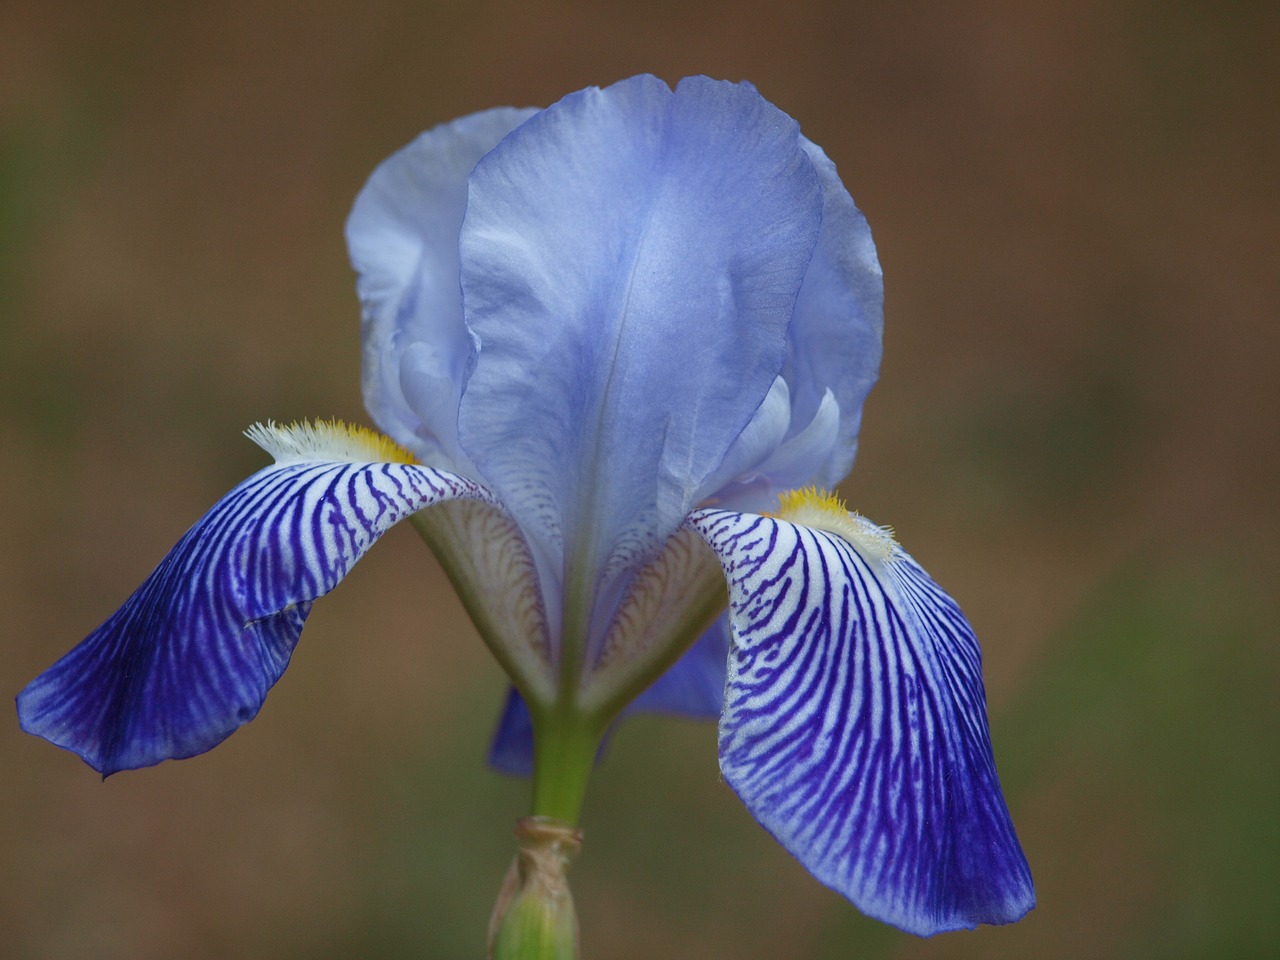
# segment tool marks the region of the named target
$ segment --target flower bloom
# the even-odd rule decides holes
[[[379,166],[356,202],[347,229],[363,312],[365,406],[387,437],[333,423],[255,426],[248,432],[276,461],[239,485],[197,522],[121,609],[18,696],[22,727],[76,753],[103,775],[205,752],[254,716],[286,666],[313,601],[333,588],[386,528],[409,516],[440,559],[482,635],[515,684],[493,752],[499,766],[535,768],[535,811],[576,821],[581,789],[603,732],[627,706],[719,715],[722,774],[759,822],[816,876],[872,916],[919,934],[1019,919],[1034,903],[1031,879],[999,787],[988,734],[978,643],[960,610],[888,533],[823,494],[851,469],[863,402],[878,372],[882,281],[869,230],[826,155],[751,87],[692,77],[673,90],[654,77],[635,77],[605,89],[585,89],[544,110],[491,109],[431,130]]]

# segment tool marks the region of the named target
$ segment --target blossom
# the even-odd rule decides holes
[[[645,76],[572,94],[546,110],[492,109],[428,131],[377,169],[356,202],[347,230],[362,309],[364,402],[385,436],[332,422],[253,426],[247,433],[276,461],[236,487],[193,526],[120,610],[18,695],[22,727],[76,753],[103,775],[205,752],[255,716],[288,662],[313,601],[331,590],[388,527],[409,517],[437,554],[484,639],[515,684],[494,757],[516,767],[533,754],[535,812],[576,821],[586,777],[604,731],[628,705],[719,714],[722,774],[759,822],[818,878],[873,916],[918,934],[1019,919],[1034,903],[1031,879],[998,784],[988,733],[978,644],[960,609],[888,533],[826,494],[852,467],[863,402],[879,368],[882,280],[869,230],[826,155],[750,86],[690,77],[675,88]]]

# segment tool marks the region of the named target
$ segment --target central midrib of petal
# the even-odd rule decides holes
[[[630,306],[646,240],[651,232],[659,202],[667,186],[664,142],[652,167],[652,179],[660,186],[650,194],[640,217],[636,240],[629,246],[629,264],[619,306],[614,312],[612,344],[600,395],[603,401],[596,410],[593,430],[586,438],[579,453],[578,484],[575,500],[576,508],[568,534],[565,561],[565,603],[561,649],[561,696],[568,704],[575,700],[596,639],[617,601],[617,591],[608,591],[600,580],[607,557],[599,556],[604,545],[596,534],[599,493],[603,485],[595,481],[597,468],[609,451],[602,449],[602,439],[607,435],[606,420],[610,409],[631,311]],[[663,141],[669,134],[664,129]]]

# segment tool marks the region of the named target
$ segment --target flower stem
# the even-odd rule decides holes
[[[592,771],[602,734],[601,727],[581,715],[570,712],[561,713],[554,710],[534,716],[534,758],[533,815],[553,818],[571,825],[578,824],[589,778]]]
[[[570,861],[581,847],[582,833],[576,827],[601,735],[601,727],[574,710],[532,710],[535,737],[533,815],[518,822],[516,832],[521,849],[507,874],[490,922],[489,951],[490,960],[578,960],[578,925],[566,873]]]

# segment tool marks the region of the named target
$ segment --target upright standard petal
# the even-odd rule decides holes
[[[461,240],[463,293],[467,321],[481,347],[460,408],[460,444],[541,549],[591,571],[625,571],[654,555],[685,517],[701,481],[715,469],[768,392],[783,363],[788,322],[821,224],[821,195],[795,123],[748,87],[694,77],[673,91],[655,77],[636,77],[605,89],[586,89],[539,113],[502,141],[474,170]],[[581,589],[607,607],[617,594],[594,581]]]
[[[819,237],[798,297],[788,335],[786,360],[777,384],[718,469],[704,483],[699,502],[745,512],[766,511],[783,491],[812,484],[830,487],[842,480],[853,464],[864,401],[877,376],[882,352],[883,306],[883,276],[867,222],[841,182],[834,165],[816,145],[801,136],[801,144],[814,167],[822,189],[823,215]],[[785,400],[785,410],[778,411],[778,399]]]
[[[362,306],[363,382],[366,406],[378,426],[430,466],[459,467],[456,443],[458,402],[471,364],[472,343],[463,321],[459,271],[458,239],[466,206],[468,176],[479,159],[535,110],[500,108],[464,117],[430,130],[384,161],[373,173],[355,203],[345,228],[352,262],[359,275],[357,287]]]
[[[825,530],[765,517],[704,509],[689,519],[721,558],[729,584],[733,637],[720,733],[720,757],[723,774],[759,822],[818,878],[875,918],[920,935],[1020,919],[1034,904],[1032,881],[999,786],[989,740],[978,643],[959,609],[885,531],[858,517],[822,507],[808,516]]]
[[[798,298],[789,337],[787,358],[783,373],[792,391],[792,431],[802,430],[816,418],[829,390],[839,408],[839,426],[834,446],[799,483],[833,487],[847,475],[853,464],[863,404],[878,375],[882,351],[884,290],[882,273],[868,224],[839,178],[834,164],[818,146],[802,137],[802,145],[813,165],[822,187],[823,219],[818,242]],[[786,478],[782,478],[779,492],[788,488]]]
[[[126,603],[85,640],[18,694],[21,728],[74,752],[103,775],[195,755],[210,749],[256,715],[268,691],[284,671],[314,600],[332,589],[384,531],[409,514],[437,502],[458,498],[493,499],[486,489],[458,476],[399,460],[402,452],[366,432],[325,423],[316,427],[258,428],[249,434],[276,456],[277,462],[238,485],[191,528]]]

